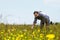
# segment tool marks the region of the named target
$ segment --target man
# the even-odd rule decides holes
[[[50,21],[49,16],[48,16],[44,14],[43,15],[41,11],[34,11],[34,13],[33,13],[35,17],[34,20],[32,27],[32,30],[35,25],[37,21],[38,20],[36,19],[41,20],[40,25],[40,29],[42,29],[45,23],[46,25],[46,27],[47,29],[50,23]]]

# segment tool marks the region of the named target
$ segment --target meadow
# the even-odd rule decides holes
[[[41,31],[39,25],[35,26],[34,29],[31,29],[31,25],[10,25],[8,24],[6,25],[2,23],[1,25],[0,23],[0,40],[60,40],[60,24],[54,25],[50,25],[48,30],[47,31],[44,25],[44,27]]]

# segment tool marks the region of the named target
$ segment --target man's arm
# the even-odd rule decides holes
[[[34,21],[32,26],[32,30],[33,28],[37,22],[37,18],[35,16]]]

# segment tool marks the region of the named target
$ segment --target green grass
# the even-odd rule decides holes
[[[0,24],[0,40],[60,40],[60,24],[56,25],[50,25],[48,30],[46,30],[45,26],[41,31],[39,26],[35,26],[33,30],[31,29],[31,25],[8,25]],[[52,38],[51,39],[51,37],[52,37]]]

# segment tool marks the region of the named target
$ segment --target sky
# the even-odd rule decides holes
[[[48,15],[49,15],[51,21],[56,22],[60,22],[60,17],[59,19],[60,15],[60,0],[0,0],[0,16],[3,16],[1,17],[0,17],[0,21],[4,23],[8,23],[13,24],[11,23],[20,24],[32,24],[34,20],[33,12],[36,11],[41,11]],[[37,23],[40,23],[38,19]]]

